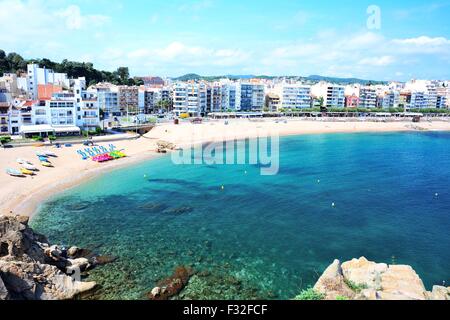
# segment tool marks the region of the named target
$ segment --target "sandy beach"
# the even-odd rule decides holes
[[[235,139],[241,139],[258,135],[277,134],[281,136],[291,135],[357,132],[386,132],[422,130],[437,131],[450,131],[450,122],[437,121],[414,124],[410,122],[333,122],[290,120],[279,120],[267,119],[265,120],[230,120],[227,126],[224,120],[210,121],[200,124],[183,123],[179,125],[167,124],[158,125],[150,132],[143,137],[137,139],[112,142],[119,149],[123,149],[129,157],[102,164],[87,160],[83,161],[76,151],[85,147],[78,144],[70,148],[34,147],[26,147],[7,149],[0,149],[0,214],[11,215],[25,215],[32,216],[42,201],[62,191],[112,170],[156,157],[156,143],[161,140],[173,143],[178,146],[194,143]],[[9,176],[5,173],[6,168],[20,169],[17,158],[28,160],[37,166],[40,170],[35,177],[18,178]],[[36,151],[51,150],[59,156],[53,159],[54,168],[44,168],[37,162]],[[97,145],[109,146],[110,142],[104,142]]]

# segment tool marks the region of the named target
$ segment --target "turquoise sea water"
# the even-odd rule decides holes
[[[171,275],[176,266],[192,266],[199,274],[192,279],[180,298],[290,299],[316,281],[321,272],[336,258],[343,260],[362,256],[380,262],[412,265],[428,287],[450,280],[450,133],[422,133],[350,134],[312,135],[280,138],[280,173],[275,176],[261,176],[258,166],[175,166],[169,156],[116,171],[57,196],[44,204],[31,225],[48,236],[52,242],[92,248],[101,253],[117,256],[119,261],[90,272],[89,279],[97,281],[103,286],[99,293],[99,298],[141,299],[161,279]]]

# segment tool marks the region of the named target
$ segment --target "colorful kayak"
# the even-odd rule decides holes
[[[108,154],[101,154],[103,155],[99,155],[92,158],[93,161],[98,162],[106,162],[112,160],[114,160],[114,158]]]
[[[57,157],[57,156],[54,152],[50,151],[44,151],[44,154],[49,157]]]
[[[34,175],[34,172],[30,170],[24,169],[26,168],[21,168],[20,170],[22,174],[27,175]]]
[[[28,163],[23,163],[22,166],[24,169],[32,171],[37,171],[37,168],[34,166]]]
[[[47,159],[48,155],[46,153],[40,152],[36,152],[36,155],[39,157],[46,157]]]
[[[26,160],[19,158],[18,160],[17,158],[17,163],[22,164],[27,164],[32,165],[32,163]]]
[[[46,161],[42,161],[41,164],[42,166],[47,167],[52,167],[52,164],[51,163]]]
[[[45,157],[39,156],[39,161],[44,162],[49,162],[47,157]]]
[[[113,151],[110,153],[108,154],[115,159],[118,159],[126,157],[127,156],[123,153],[119,151]]]
[[[21,171],[15,170],[16,169],[12,169],[8,168],[10,169],[6,169],[6,173],[11,176],[18,177],[22,177],[24,176]]]

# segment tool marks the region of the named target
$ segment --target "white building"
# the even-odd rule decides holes
[[[74,80],[73,92],[76,100],[77,114],[76,125],[84,130],[91,131],[95,130],[96,128],[100,126],[100,110],[97,97],[95,93],[86,90],[86,78],[79,78]]]
[[[38,98],[38,86],[41,85],[53,84],[68,89],[71,85],[66,73],[55,73],[53,70],[45,68],[40,68],[38,64],[29,64],[27,67],[27,87],[30,98],[34,100]]]
[[[99,83],[98,85],[92,86],[88,88],[88,92],[89,92],[97,96],[98,103],[99,107],[104,113],[106,118],[110,118],[118,116],[121,116],[121,112],[119,104],[119,98],[118,87],[112,84],[106,83]]]
[[[389,90],[387,91],[379,92],[377,98],[377,107],[379,108],[383,108],[387,109],[392,108],[398,108],[400,103],[400,91]]]
[[[202,82],[198,83],[192,82],[187,83],[183,82],[179,82],[174,84],[173,89],[173,101],[174,113],[178,116],[181,114],[189,114],[192,116],[200,116],[206,111],[207,95],[207,87],[206,83]]]
[[[279,104],[280,108],[292,110],[299,109],[311,108],[311,86],[307,85],[282,83],[284,84],[277,85],[273,90],[273,94],[274,92],[280,99]]]
[[[319,82],[319,83],[311,87],[311,94],[317,98],[323,98],[324,101],[323,106],[329,108],[343,108],[345,105],[345,87],[340,85],[333,84],[325,82]]]
[[[369,86],[363,86],[360,88],[359,95],[359,107],[364,108],[376,108],[377,104],[377,91],[375,87]]]
[[[425,80],[411,80],[405,84],[405,90],[411,92],[411,102],[409,107],[412,109],[429,108],[436,108],[437,104],[437,83],[431,81]]]

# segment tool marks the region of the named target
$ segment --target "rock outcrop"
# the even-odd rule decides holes
[[[365,257],[360,258],[342,263],[337,259],[327,268],[314,287],[314,290],[324,296],[326,300],[346,299],[353,300],[450,300],[450,288],[435,286],[432,292],[428,292],[420,278],[411,266],[403,265],[390,265],[368,261]]]
[[[27,217],[18,217],[0,216],[0,300],[59,300],[74,299],[79,295],[93,290],[96,286],[96,282],[81,282],[80,273],[93,266],[87,258],[70,256],[66,250],[55,245],[50,245],[46,237],[36,233],[29,227]]]

